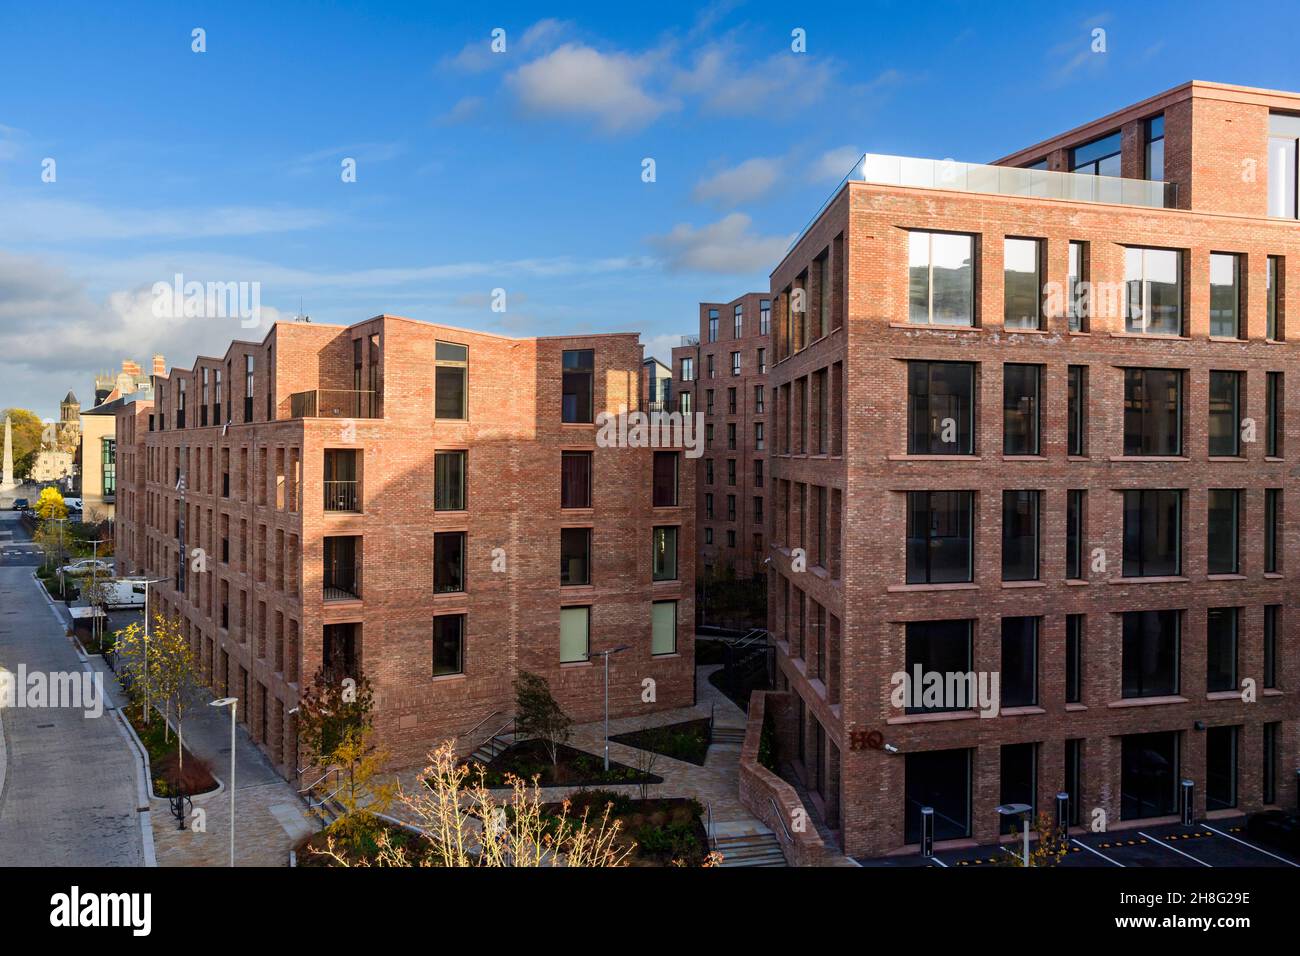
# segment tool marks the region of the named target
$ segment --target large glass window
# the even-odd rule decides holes
[[[438,341],[435,346],[435,419],[462,420],[467,419],[467,366],[468,350],[467,346]]]
[[[909,752],[905,756],[904,839],[909,844],[919,843],[921,830],[921,809],[926,806],[933,808],[934,840],[960,839],[970,836],[971,829],[971,751],[967,749],[950,750]]]
[[[1037,653],[1039,617],[1010,617],[1001,619],[1001,707],[1033,706],[1037,704]]]
[[[1207,544],[1208,574],[1236,574],[1239,570],[1239,516],[1240,492],[1236,489],[1209,489],[1208,496]]]
[[[561,509],[591,508],[592,474],[592,453],[583,451],[563,451],[561,461]]]
[[[715,308],[709,308],[707,315],[707,342],[713,342],[717,341],[719,324],[719,311]]]
[[[759,335],[768,335],[770,331],[770,323],[771,303],[771,299],[760,299],[759,306],[760,311],[759,315],[760,319]]]
[[[1280,761],[1280,722],[1271,722],[1263,725],[1263,752],[1262,767],[1263,775],[1262,802],[1267,805],[1277,803]]]
[[[909,236],[909,320],[915,323],[966,326],[975,325],[974,296],[974,236],[966,234],[911,232]]]
[[[1233,691],[1237,689],[1238,643],[1238,631],[1239,609],[1234,607],[1208,609],[1207,617],[1207,692]]]
[[[1067,703],[1078,703],[1082,701],[1083,641],[1085,616],[1080,614],[1071,614],[1066,616],[1066,639],[1065,652],[1066,662],[1065,699]]]
[[[1126,321],[1126,332],[1181,335],[1183,326],[1182,317],[1182,253],[1176,250],[1129,247],[1125,249]]]
[[[1013,364],[1007,363],[1004,367],[1004,455],[1040,455],[1041,376],[1042,367],[1037,365]]]
[[[593,423],[594,387],[594,349],[563,350],[562,411],[562,421],[566,423]]]
[[[561,573],[560,580],[561,586],[590,585],[591,528],[561,528]]]
[[[1164,114],[1148,119],[1145,123],[1145,163],[1146,179],[1153,181],[1163,181],[1165,164],[1164,123]]]
[[[1071,151],[1071,171],[1076,173],[1117,177],[1122,176],[1120,159],[1121,153],[1121,133],[1117,132],[1075,148]]]
[[[466,509],[466,485],[467,451],[436,451],[435,456],[435,511],[461,511]]]
[[[589,660],[589,639],[590,607],[563,607],[560,613],[560,663],[570,663],[583,662]]]
[[[652,601],[652,655],[673,654],[677,652],[677,601]]]
[[[1042,298],[1040,276],[1041,244],[1037,239],[1005,238],[1004,243],[1004,326],[1009,329],[1039,329],[1041,324],[1041,302]]]
[[[465,615],[440,615],[433,618],[433,677],[464,673],[464,637]]]
[[[1266,376],[1266,433],[1265,454],[1269,457],[1283,457],[1283,445],[1284,375],[1280,372],[1269,372]]]
[[[1124,492],[1124,538],[1123,577],[1177,576],[1181,574],[1181,504],[1182,492],[1178,490],[1160,489],[1156,490],[1130,490]]]
[[[1264,569],[1266,573],[1276,573],[1280,571],[1280,551],[1282,507],[1282,489],[1278,488],[1265,489],[1265,504],[1264,527],[1265,534],[1264,549]]]
[[[1037,758],[1038,744],[1033,742],[1012,744],[1003,744],[1000,749],[1000,804],[1021,803],[1037,809]]]
[[[1089,267],[1088,242],[1071,241],[1068,248],[1067,313],[1069,331],[1088,331],[1091,308],[1091,296],[1088,291]]]
[[[1268,688],[1279,688],[1279,650],[1278,643],[1281,609],[1280,605],[1265,605],[1264,610],[1263,651],[1263,687]]]
[[[658,526],[653,529],[652,549],[653,581],[677,580],[677,554],[678,528],[674,526]]]
[[[932,584],[966,582],[973,580],[972,528],[973,492],[923,491],[907,493],[907,582]]]
[[[1066,544],[1066,577],[1070,580],[1083,580],[1084,554],[1084,522],[1086,495],[1086,490],[1073,489],[1067,491]]]
[[[1088,383],[1086,366],[1072,365],[1068,367],[1068,410],[1067,455],[1081,457],[1087,455],[1087,425]]]
[[[1270,113],[1268,157],[1268,215],[1295,219],[1300,217],[1297,198],[1300,192],[1297,188],[1298,177],[1298,159],[1300,152],[1300,115]]]
[[[1175,610],[1132,611],[1123,613],[1122,678],[1122,695],[1125,699],[1176,695],[1179,691],[1180,629],[1180,612]]]
[[[1125,368],[1124,419],[1124,455],[1129,456],[1180,456],[1182,452],[1182,395],[1181,390],[1182,372],[1175,369]]]
[[[1178,802],[1177,788],[1180,777],[1178,731],[1126,735],[1121,738],[1121,818],[1125,820],[1174,815]]]
[[[1209,455],[1213,457],[1235,457],[1240,455],[1240,436],[1239,425],[1242,413],[1240,405],[1242,373],[1230,371],[1211,371],[1209,383]]]
[[[1278,256],[1268,256],[1267,260],[1266,279],[1266,337],[1270,340],[1280,340],[1284,338],[1282,300],[1280,293],[1282,280],[1283,258]]]
[[[1039,507],[1040,493],[1036,491],[1016,491],[1008,490],[1003,492],[1002,548],[1002,580],[1007,581],[1037,580],[1039,573]]]
[[[968,363],[913,361],[908,363],[908,454],[973,454],[975,366]]]
[[[944,621],[911,622],[906,624],[905,649],[905,668],[910,680],[920,669],[921,673],[938,673],[944,676],[945,689],[949,686],[948,675],[966,675],[972,671],[972,629],[970,620],[948,620]],[[936,703],[921,696],[923,688],[911,685],[905,710],[909,713],[922,713],[973,709],[979,702],[968,698],[966,682],[962,681],[957,683],[963,690],[962,699],[946,698]]]
[[[1208,728],[1206,732],[1206,811],[1231,809],[1237,806],[1238,748],[1238,726],[1218,726]]]
[[[466,532],[439,532],[434,535],[434,593],[460,592],[465,590],[465,552]]]
[[[1241,301],[1240,258],[1237,254],[1210,253],[1210,335],[1214,337],[1240,338]]]
[[[678,454],[674,452],[655,451],[653,461],[653,507],[673,507],[678,505]]]

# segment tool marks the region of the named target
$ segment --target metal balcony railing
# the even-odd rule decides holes
[[[368,390],[359,391],[351,390],[317,389],[290,394],[290,413],[292,418],[350,418],[369,419],[381,417],[378,410],[378,397],[376,392]]]
[[[699,335],[684,335],[680,337],[680,347],[687,347],[698,346],[700,342]]]
[[[335,601],[354,600],[362,598],[361,582],[362,578],[362,569],[360,564],[348,563],[331,563],[327,562],[324,567],[324,576],[323,597],[326,602]]]
[[[324,510],[328,512],[360,512],[360,482],[353,480],[327,480],[323,482],[324,488]]]
[[[1045,170],[865,153],[789,245],[792,250],[847,182],[853,181],[900,187],[952,190],[965,192],[1141,206],[1153,208],[1176,208],[1177,190],[1175,183]]]

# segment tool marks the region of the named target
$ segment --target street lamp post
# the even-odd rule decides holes
[[[609,771],[609,679],[608,671],[610,655],[630,649],[630,645],[620,645],[607,650],[593,652],[604,658],[604,771]],[[592,656],[590,651],[588,657]]]
[[[90,593],[92,602],[98,597],[97,586],[97,548],[99,543],[103,543],[108,539],[96,539],[91,542],[92,546],[91,587]],[[98,617],[98,608],[92,603],[91,607],[92,613],[92,639],[98,644],[101,629]]]
[[[1026,868],[1030,867],[1029,842],[1029,823],[1033,808],[1029,804],[1017,803],[1000,805],[995,809],[1002,819],[1013,819],[1019,816],[1023,821],[1023,861]]]
[[[229,707],[231,720],[230,771],[228,784],[230,791],[230,819],[229,823],[230,839],[229,866],[234,868],[235,862],[235,805],[236,717],[238,698],[232,697],[224,697],[209,702],[209,706],[218,707]]]

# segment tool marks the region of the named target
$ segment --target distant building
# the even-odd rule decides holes
[[[80,483],[79,487],[86,514],[94,513],[110,518],[114,517],[116,496],[116,410],[129,399],[140,397],[152,399],[151,375],[165,375],[166,367],[163,355],[153,355],[151,373],[145,373],[139,363],[129,359],[123,360],[120,372],[99,374],[95,378],[95,406],[81,415],[76,470]]]
[[[645,390],[644,398],[647,411],[673,412],[672,401],[673,388],[671,367],[655,357],[648,357],[643,362]]]

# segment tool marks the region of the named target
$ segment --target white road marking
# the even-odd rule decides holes
[[[1166,841],[1158,839],[1142,831],[1138,831],[1140,835],[1144,836],[1151,842],[1163,846],[1172,851],[1188,858],[1199,864],[1208,868],[1213,868],[1211,864],[1193,856],[1171,845]]]
[[[1300,864],[1280,856],[1232,835],[1219,830],[1206,824],[1201,824],[1207,829],[1211,831],[1266,855],[1294,867],[1300,868]]]
[[[1071,837],[1071,842],[1080,847],[1098,856],[1114,865],[1123,868],[1127,866],[1109,857],[1097,850],[1083,843],[1077,839]]]

